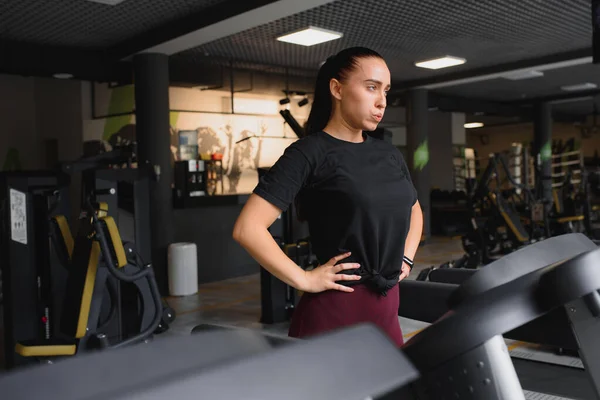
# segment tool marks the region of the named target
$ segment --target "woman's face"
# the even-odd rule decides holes
[[[381,59],[372,57],[358,59],[358,64],[341,83],[335,80],[331,83],[332,94],[337,98],[343,120],[353,128],[368,131],[372,131],[376,129],[384,114],[386,106],[386,96],[391,84],[390,72],[385,62]]]

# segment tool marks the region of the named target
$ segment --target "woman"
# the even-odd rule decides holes
[[[307,136],[291,144],[281,157],[258,183],[235,224],[233,236],[258,263],[279,279],[304,293],[293,315],[289,332],[289,336],[302,338],[367,321],[378,326],[399,346],[404,343],[397,315],[399,303],[398,282],[408,276],[420,240],[422,228],[422,214],[406,164],[400,152],[390,144],[366,135],[362,132],[375,130],[382,118],[386,107],[386,94],[390,87],[390,72],[383,58],[377,52],[364,48],[347,48],[326,61],[318,73],[312,108],[306,126]],[[301,219],[307,221],[313,250],[320,264],[317,268],[306,272],[284,254],[267,229],[295,200]]]

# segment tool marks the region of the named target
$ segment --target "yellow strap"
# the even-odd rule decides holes
[[[104,202],[99,202],[98,205],[99,205],[98,210],[98,217],[100,218],[108,216],[108,203]]]
[[[94,289],[100,252],[100,244],[95,240],[92,244],[88,261],[88,266],[84,286],[76,334],[76,338],[81,338],[85,336],[88,323],[89,315]]]
[[[553,198],[555,205],[557,213],[561,213],[562,211],[561,203],[559,198],[558,195],[558,191],[555,189],[553,189]]]
[[[582,215],[578,215],[576,216],[571,216],[559,218],[557,220],[558,223],[564,223],[569,222],[580,221],[584,220],[585,217]]]
[[[120,269],[126,265],[127,265],[127,260],[126,255],[120,236],[119,231],[114,221],[113,217],[108,216],[101,219],[107,226],[110,237],[117,259],[117,264]]]
[[[25,357],[48,356],[59,356],[74,355],[76,352],[76,345],[49,345],[25,346],[17,343],[15,347],[15,352],[20,355]]]
[[[58,226],[62,236],[68,253],[69,259],[71,259],[74,246],[74,240],[69,226],[66,219],[64,215],[57,215],[52,217],[55,221]]]

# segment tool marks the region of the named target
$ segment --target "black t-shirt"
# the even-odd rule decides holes
[[[407,234],[410,226],[411,209],[418,199],[404,159],[399,150],[391,144],[366,135],[363,142],[357,143],[341,140],[322,131],[300,139],[288,146],[281,157],[260,180],[253,192],[285,212],[295,198],[302,217],[307,222],[314,254],[322,265],[334,256],[351,251],[351,256],[339,262],[358,262],[362,266],[357,270],[350,270],[345,273],[362,275],[361,281],[340,281],[341,284],[350,285],[364,283],[383,295],[398,282]]]

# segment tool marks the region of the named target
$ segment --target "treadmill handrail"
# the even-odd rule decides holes
[[[520,277],[510,282],[474,296],[447,313],[438,321],[412,338],[403,348],[404,352],[421,371],[437,367],[445,362],[481,345],[495,336],[503,334],[524,325],[577,298],[583,297],[600,289],[600,273],[590,273],[590,269],[600,264],[600,249],[596,249],[564,261],[556,263]]]
[[[540,280],[539,289],[543,299],[550,299],[554,302],[546,305],[549,306],[558,306],[572,301],[580,297],[584,297],[593,314],[598,310],[598,299],[597,292],[600,288],[596,284],[599,275],[599,262],[600,248],[596,246],[596,249],[591,251],[580,254],[548,271]],[[577,263],[577,268],[570,269],[573,263]]]
[[[273,349],[258,331],[242,330],[215,331],[160,339],[151,346],[133,346],[117,351],[95,352],[62,361],[51,368],[27,368],[5,376],[0,376],[0,392],[13,400],[40,398],[51,400],[112,399],[189,398],[258,399],[269,400],[280,399],[299,400],[304,398],[335,400],[339,399],[377,397],[397,388],[403,387],[419,378],[419,372],[387,336],[372,324],[344,328],[309,340],[302,340]],[[358,378],[347,367],[359,364],[365,368]],[[98,379],[97,371],[103,371],[102,379]],[[326,375],[328,379],[314,379]],[[303,386],[298,382],[309,382]]]
[[[449,299],[449,307],[453,308],[468,298],[485,292],[495,287],[509,282],[522,276],[544,267],[594,249],[599,247],[586,236],[580,233],[570,233],[549,238],[523,247],[481,268],[454,291]]]

